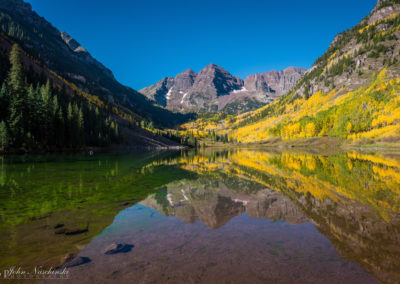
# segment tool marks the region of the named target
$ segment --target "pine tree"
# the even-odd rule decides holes
[[[9,74],[9,78],[8,82],[10,87],[10,112],[9,123],[10,129],[12,136],[12,141],[13,147],[19,148],[25,140],[26,129],[25,129],[27,122],[28,117],[26,103],[26,87],[24,71],[21,56],[21,52],[19,46],[15,44],[12,49],[10,56],[11,69]]]
[[[119,142],[120,138],[119,140],[119,132],[118,125],[119,124],[115,123],[114,130],[115,141],[113,142]]]
[[[0,121],[3,120],[3,121],[7,119],[8,117],[9,101],[7,89],[6,84],[3,82],[0,92]]]
[[[57,113],[59,109],[59,105],[57,96],[54,96],[52,102],[52,112],[53,110],[52,114],[54,118],[55,117],[57,116]]]
[[[12,135],[12,139],[11,143],[12,143],[14,147],[19,148],[22,144],[24,137],[23,121],[22,114],[20,110],[18,102],[16,102],[11,104],[10,111],[10,117],[9,121],[10,129]],[[15,101],[14,99],[13,102]]]
[[[72,147],[74,138],[73,135],[74,122],[74,118],[73,109],[71,103],[68,104],[67,113],[67,128],[66,130],[67,134],[67,138],[68,144],[71,148]]]
[[[0,148],[8,150],[27,150],[56,148],[73,147],[81,147],[85,145],[93,145],[102,146],[119,141],[119,135],[118,123],[111,118],[106,116],[107,107],[101,109],[84,101],[76,100],[67,95],[64,84],[61,90],[53,89],[51,83],[48,79],[45,85],[41,85],[46,79],[46,73],[36,74],[31,66],[28,71],[24,69],[22,50],[18,45],[14,45],[10,54],[10,63],[3,71],[9,70],[7,79],[3,74],[1,79],[6,81],[0,87]],[[151,122],[143,121],[144,126],[154,128]],[[37,83],[35,88],[27,83],[28,81]]]
[[[41,91],[42,99],[46,106],[46,107],[50,108],[51,104],[51,100],[52,94],[51,85],[49,80],[48,79],[46,85],[42,86]]]
[[[78,146],[80,146],[84,145],[84,133],[85,135],[84,128],[84,118],[83,113],[81,108],[79,108],[77,119],[77,124],[78,134],[77,132],[78,138],[78,142],[79,142]]]
[[[31,95],[33,97],[30,100],[32,99],[31,103],[31,107],[30,114],[32,118],[31,129],[30,131],[36,140],[37,143],[42,144],[43,144],[45,134],[42,126],[43,126],[45,118],[44,111],[44,107],[42,102],[40,90],[41,90],[39,83]]]
[[[65,133],[65,127],[63,113],[61,108],[58,108],[54,121],[55,137],[55,142],[57,147],[60,148],[64,147],[65,143],[64,141]]]
[[[5,122],[3,121],[1,121],[0,124],[0,145],[2,150],[7,150],[9,137],[8,138],[8,134]]]
[[[10,56],[11,69],[9,75],[9,83],[11,87],[14,94],[12,95],[17,95],[22,96],[25,91],[26,86],[25,85],[25,78],[23,65],[21,56],[21,52],[20,48],[18,44],[14,44],[11,51]]]
[[[36,110],[36,101],[35,90],[34,90],[32,85],[30,85],[28,89],[27,100],[26,104],[27,106],[27,113],[29,118],[26,123],[27,131],[31,134],[31,138],[34,140],[36,135],[35,130],[37,121]]]
[[[3,98],[7,96],[7,88],[5,83],[3,82],[0,92],[0,98]]]

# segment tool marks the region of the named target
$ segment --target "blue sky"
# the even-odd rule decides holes
[[[97,59],[112,70],[117,79],[122,83],[135,89],[140,89],[157,81],[166,76],[173,76],[190,67],[197,72],[211,62],[221,66],[233,74],[243,78],[250,74],[294,66],[309,68],[318,56],[323,54],[336,34],[355,25],[374,8],[376,0],[249,0],[243,1],[231,0],[71,0],[28,0],[38,14],[44,17],[60,30],[65,30],[79,42]]]

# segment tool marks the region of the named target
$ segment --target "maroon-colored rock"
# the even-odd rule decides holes
[[[249,110],[249,106],[253,108],[262,106],[287,93],[305,73],[305,69],[290,67],[282,71],[273,71],[260,74],[249,75],[244,81],[238,77],[234,76],[224,69],[212,63],[203,69],[197,74],[191,69],[186,70],[175,77],[167,77],[161,80],[154,85],[145,88],[139,91],[150,99],[167,108],[180,112],[197,111],[195,112],[208,111],[214,112],[223,110],[229,104],[229,113],[236,113]]]

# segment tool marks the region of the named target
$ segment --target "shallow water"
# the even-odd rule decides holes
[[[37,266],[44,268],[67,266],[69,280],[58,280],[62,283],[287,283],[400,283],[400,156],[392,153],[316,153],[272,152],[240,149],[229,151],[204,151],[82,155],[5,158],[1,160],[0,185],[0,271],[15,266],[30,272]],[[58,282],[52,278],[42,282]]]

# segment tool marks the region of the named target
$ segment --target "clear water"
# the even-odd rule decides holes
[[[319,153],[273,152],[245,149],[226,151],[205,151],[78,155],[58,155],[5,158],[1,159],[0,185],[0,271],[15,266],[30,270],[38,266],[47,268],[70,264],[80,257],[87,259],[85,263],[68,268],[70,280],[58,280],[62,283],[338,283],[400,283],[400,156],[395,153],[369,153],[361,152]],[[43,282],[58,282],[52,279]]]

